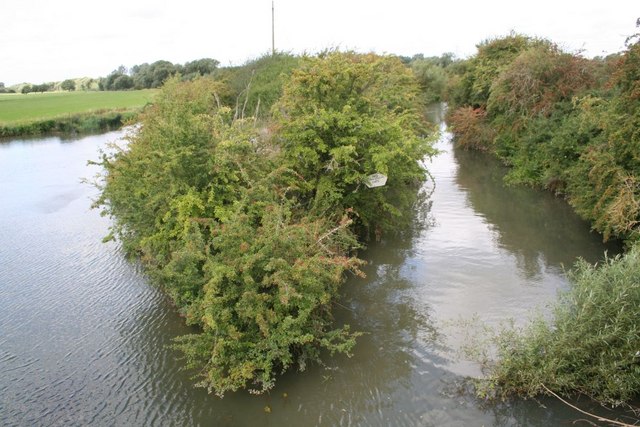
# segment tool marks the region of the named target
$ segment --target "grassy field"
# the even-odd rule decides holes
[[[0,94],[0,125],[11,125],[34,122],[73,115],[90,113],[94,111],[115,110],[130,110],[142,107],[152,100],[157,91],[153,89],[146,90],[126,91],[61,92],[18,94]]]

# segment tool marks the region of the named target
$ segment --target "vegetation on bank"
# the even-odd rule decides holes
[[[578,213],[593,224],[593,228],[608,238],[619,238],[634,241],[639,238],[640,210],[640,106],[639,90],[640,46],[638,42],[630,44],[625,52],[605,58],[587,59],[575,54],[563,52],[551,42],[514,34],[500,39],[486,41],[479,45],[477,54],[464,63],[449,94],[451,105],[449,121],[457,143],[465,147],[492,151],[512,168],[506,179],[510,182],[541,187],[565,196]]]
[[[157,91],[151,90],[143,91],[115,92],[63,92],[25,95],[19,94],[6,94],[0,95],[0,137],[40,134],[55,132],[89,132],[117,128],[130,119],[146,105],[151,102]]]
[[[490,368],[488,380],[478,382],[478,394],[488,398],[505,398],[513,394],[530,397],[546,393],[545,387],[557,393],[567,395],[580,393],[610,405],[617,405],[628,402],[637,397],[640,390],[640,329],[637,324],[640,317],[640,247],[635,246],[626,254],[607,261],[600,266],[593,266],[583,261],[578,262],[570,275],[572,286],[553,306],[551,323],[541,316],[534,319],[525,329],[506,329],[497,335],[498,362]]]
[[[116,128],[133,118],[140,109],[152,102],[157,89],[143,89],[160,87],[168,78],[175,77],[185,82],[204,75],[214,78],[221,83],[217,101],[232,108],[234,118],[253,117],[267,120],[270,116],[271,106],[281,97],[283,84],[298,63],[299,58],[285,53],[279,53],[248,61],[242,66],[218,68],[218,62],[207,58],[175,65],[165,61],[157,61],[151,64],[135,65],[130,71],[121,66],[104,79],[69,79],[62,82],[34,85],[26,84],[14,86],[11,93],[4,93],[0,90],[0,137],[40,134],[56,132],[90,132]],[[134,83],[122,84],[125,79]],[[6,88],[0,83],[0,89]]]
[[[142,91],[114,92],[62,92],[38,94],[31,94],[24,96],[17,94],[10,94],[0,95],[0,124],[7,125],[29,122],[60,117],[66,115],[87,113],[93,111],[116,109],[139,109],[151,102],[158,91],[152,90]]]
[[[307,363],[320,361],[322,353],[350,353],[358,334],[345,325],[333,325],[331,311],[346,273],[361,274],[356,252],[365,236],[398,231],[426,173],[417,163],[432,150],[422,118],[419,88],[410,70],[395,57],[329,52],[318,56],[300,58],[298,66],[274,81],[255,78],[241,90],[207,77],[184,82],[176,77],[167,82],[151,107],[141,113],[142,128],[129,138],[128,146],[104,155],[102,162],[105,172],[101,196],[96,204],[114,218],[113,232],[129,253],[140,258],[150,277],[166,290],[190,324],[199,327],[198,332],[178,339],[177,346],[183,351],[188,366],[196,368],[200,385],[219,395],[242,388],[258,393],[272,389],[277,375],[293,366],[303,371]],[[276,98],[259,95],[265,104],[274,103],[270,115],[259,121],[250,115],[259,109],[243,108],[253,90],[261,88]],[[366,188],[367,177],[377,171],[389,175],[386,187]],[[265,62],[264,67],[288,70],[292,61],[285,57]]]
[[[625,52],[605,58],[586,59],[576,54],[564,52],[550,41],[513,34],[506,37],[486,41],[480,44],[476,55],[452,67],[447,93],[450,104],[448,119],[456,143],[466,148],[490,151],[511,167],[506,179],[510,183],[545,188],[565,197],[578,213],[607,238],[624,238],[630,249],[624,256],[608,260],[600,266],[591,266],[579,261],[571,275],[572,286],[554,306],[551,319],[536,318],[524,329],[506,329],[497,335],[498,360],[489,367],[488,377],[478,383],[478,392],[482,397],[533,396],[550,392],[562,394],[585,394],[608,404],[619,404],[638,397],[640,393],[640,330],[637,323],[640,316],[640,228],[640,43],[636,37],[630,38]]]
[[[81,114],[74,114],[57,117],[49,119],[43,119],[22,123],[16,123],[9,125],[4,125],[0,124],[0,137],[14,137],[27,135],[64,134],[82,134],[112,130],[118,129],[124,125],[133,121],[139,110],[107,110],[105,111],[97,111]]]

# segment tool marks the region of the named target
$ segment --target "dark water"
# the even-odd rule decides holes
[[[286,373],[269,395],[228,394],[222,401],[195,387],[170,345],[173,338],[190,331],[161,293],[149,285],[137,267],[124,259],[116,243],[101,244],[110,222],[89,208],[96,191],[79,181],[96,173],[85,161],[98,158],[97,149],[122,135],[115,132],[73,140],[16,140],[0,144],[0,425],[162,425],[285,426],[331,425],[484,426],[501,425],[568,425],[580,416],[553,401],[515,403],[510,405],[487,406],[462,393],[463,375],[477,373],[477,365],[459,358],[457,350],[468,338],[459,323],[495,325],[510,317],[522,322],[536,306],[542,306],[567,284],[562,265],[571,265],[578,256],[597,262],[607,248],[563,202],[540,192],[504,187],[501,182],[502,168],[486,155],[452,151],[446,132],[438,145],[444,152],[427,163],[437,182],[434,194],[417,219],[425,226],[406,237],[373,245],[361,255],[369,262],[366,279],[348,279],[335,318],[367,333],[359,340],[353,357],[328,358],[326,366],[313,366],[303,373]]]

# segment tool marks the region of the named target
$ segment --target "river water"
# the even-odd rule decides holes
[[[620,249],[606,245],[561,201],[548,194],[502,185],[503,168],[487,155],[453,150],[444,124],[439,155],[426,163],[437,183],[432,196],[415,215],[420,227],[402,237],[373,244],[360,255],[367,261],[367,279],[349,278],[336,311],[336,322],[346,322],[366,334],[358,340],[353,357],[326,358],[326,366],[314,366],[302,373],[285,373],[269,395],[229,394],[222,400],[194,387],[190,372],[180,370],[179,354],[171,348],[172,338],[191,332],[165,297],[147,281],[138,267],[124,258],[117,243],[101,243],[110,223],[89,206],[97,191],[80,180],[99,172],[86,161],[99,158],[98,149],[122,136],[121,131],[61,141],[58,137],[0,142],[0,426],[141,425],[304,426],[323,425],[423,426],[566,425],[580,416],[554,401],[525,401],[495,406],[482,404],[463,392],[465,375],[478,373],[478,367],[457,351],[484,325],[495,326],[509,318],[521,323],[568,284],[562,269],[581,257],[593,262]]]

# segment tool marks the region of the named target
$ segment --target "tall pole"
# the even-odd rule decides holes
[[[275,40],[274,13],[274,1],[272,0],[272,56],[275,56]]]

